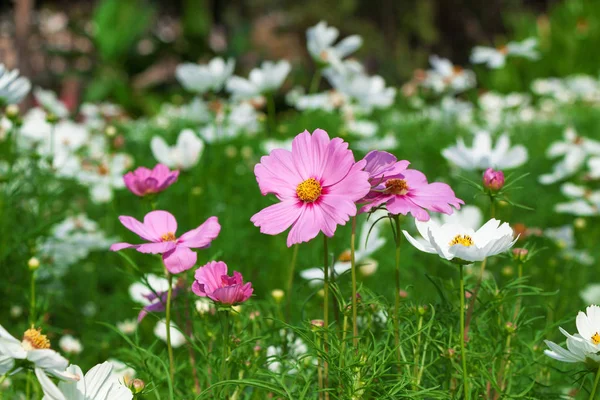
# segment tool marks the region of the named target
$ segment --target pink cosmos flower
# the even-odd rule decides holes
[[[212,261],[207,264],[197,269],[195,273],[195,280],[192,286],[192,291],[197,295],[203,297],[208,297],[216,302],[228,305],[232,305],[244,302],[250,298],[253,292],[252,284],[249,282],[244,284],[241,273],[234,271],[232,276],[227,276],[227,265],[221,261]]]
[[[292,151],[281,149],[274,150],[267,156],[262,157],[260,164],[257,164],[254,171],[262,194],[274,193],[280,202],[264,209],[252,217],[251,221],[265,234],[274,235],[281,233],[291,226],[287,239],[288,248],[293,244],[309,241],[322,231],[325,235],[332,237],[338,225],[344,225],[357,211],[355,203],[369,192],[368,172],[363,171],[366,161],[355,162],[352,151],[348,150],[348,144],[340,138],[330,139],[325,130],[317,129],[311,135],[307,130],[296,136],[292,143]]]
[[[158,164],[151,170],[144,167],[138,167],[135,171],[126,173],[123,177],[126,187],[134,194],[138,196],[143,196],[163,191],[177,180],[179,174],[179,170],[170,171],[168,167],[162,164]]]
[[[197,255],[191,248],[203,249],[209,247],[211,243],[219,234],[221,227],[216,217],[211,217],[197,228],[187,232],[178,238],[175,235],[177,228],[177,222],[173,215],[167,211],[150,211],[144,218],[143,224],[131,216],[120,216],[119,219],[124,226],[150,243],[138,244],[120,243],[112,244],[110,251],[118,251],[125,248],[134,248],[141,253],[162,254],[163,261],[168,271],[175,274],[189,269],[196,263]]]
[[[504,185],[505,181],[505,177],[503,172],[499,170],[494,170],[491,168],[487,168],[484,173],[483,178],[483,183],[485,187],[493,191],[497,191],[501,189]]]
[[[388,211],[393,214],[401,214],[406,215],[410,213],[418,220],[427,222],[430,218],[428,210],[448,214],[453,214],[452,206],[458,209],[464,202],[456,197],[449,185],[437,182],[429,184],[424,174],[417,170],[407,169],[409,161],[397,161],[393,155],[384,152],[372,151],[364,159],[367,163],[364,169],[370,173],[370,181],[373,187],[369,193],[361,202],[368,203],[359,210],[365,213],[381,205],[385,204]]]

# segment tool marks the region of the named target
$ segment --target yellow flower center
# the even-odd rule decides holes
[[[175,241],[176,239],[174,233],[170,232],[161,236],[162,241],[164,242],[171,241]]]
[[[597,331],[591,338],[592,342],[596,345],[600,343],[600,335]]]
[[[320,196],[322,191],[322,186],[315,178],[310,178],[297,185],[296,192],[299,199],[306,202],[313,202],[317,200]]]
[[[408,193],[409,189],[407,182],[403,179],[389,179],[385,184],[386,188],[384,192],[397,195],[404,195]]]
[[[338,258],[338,261],[343,262],[350,262],[351,260],[351,252],[350,250],[346,250],[340,254]]]
[[[24,332],[22,344],[27,350],[40,349],[50,349],[50,342],[46,335],[41,334],[41,329],[31,328]]]
[[[457,234],[449,244],[449,246],[453,246],[458,244],[462,245],[466,247],[469,247],[473,245],[473,239],[468,235],[462,235],[458,235]]]

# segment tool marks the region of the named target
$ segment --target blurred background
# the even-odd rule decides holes
[[[427,67],[429,54],[437,54],[450,59],[459,65],[467,63],[470,50],[476,45],[501,46],[510,39],[519,39],[539,34],[541,51],[555,53],[560,60],[553,63],[538,63],[527,71],[532,76],[561,76],[574,73],[596,74],[600,55],[581,52],[600,42],[600,3],[592,1],[509,0],[401,0],[310,0],[301,2],[276,0],[230,1],[208,0],[156,1],[142,0],[60,1],[8,0],[0,1],[0,60],[10,69],[17,67],[37,85],[56,90],[71,108],[84,101],[113,101],[124,106],[134,115],[153,114],[164,100],[177,101],[178,86],[174,78],[175,66],[182,61],[204,62],[216,55],[236,58],[239,70],[246,72],[264,59],[288,59],[294,64],[294,81],[310,80],[314,68],[305,46],[305,30],[322,19],[340,28],[342,37],[351,33],[361,35],[366,43],[355,56],[364,61],[369,71],[382,75],[390,85],[399,85],[411,78],[413,71]],[[538,68],[549,68],[541,74]],[[510,91],[521,88],[505,87]]]

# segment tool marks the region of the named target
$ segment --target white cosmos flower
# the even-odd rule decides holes
[[[274,139],[269,138],[264,140],[261,144],[263,150],[266,154],[270,154],[272,150],[279,149],[285,149],[291,151],[292,147],[292,143],[293,139],[292,138],[280,140]]]
[[[187,63],[179,64],[176,69],[175,76],[185,89],[201,94],[211,91],[217,92],[221,90],[226,82],[232,75],[235,67],[235,59],[230,59],[226,61],[219,57],[215,57],[208,64],[202,65],[191,63]]]
[[[260,68],[256,68],[251,71],[248,79],[236,76],[232,76],[227,82],[226,89],[232,94],[235,99],[251,99],[261,95],[277,91],[282,85],[291,69],[291,64],[286,60],[281,60],[275,63],[271,61],[265,61],[261,64]]]
[[[34,91],[34,97],[38,104],[39,103],[44,110],[48,112],[61,119],[66,118],[69,114],[69,110],[63,102],[59,100],[54,92],[50,90],[45,90],[41,88],[37,87]]]
[[[0,376],[12,370],[15,366],[15,362],[19,362],[25,360],[29,361],[37,372],[44,374],[50,374],[62,379],[77,380],[78,377],[67,371],[68,361],[57,352],[50,348],[50,343],[46,336],[41,334],[41,331],[33,328],[26,330],[21,341],[10,335],[0,324]]]
[[[71,335],[64,335],[59,341],[59,346],[63,352],[67,353],[78,354],[82,352],[83,348],[82,342]]]
[[[133,399],[133,394],[130,389],[123,385],[115,378],[111,375],[113,367],[109,361],[95,366],[84,375],[81,369],[76,365],[71,365],[66,371],[81,377],[78,382],[60,382],[58,386],[54,383],[44,374],[36,370],[36,374],[41,385],[45,396],[42,400],[129,400]]]
[[[111,377],[121,383],[127,385],[134,379],[136,375],[136,371],[123,362],[117,359],[110,358],[106,361],[111,364],[112,368],[111,373]]]
[[[190,129],[184,129],[179,135],[175,146],[170,147],[162,137],[154,136],[151,141],[151,149],[154,156],[157,161],[171,168],[177,168],[187,170],[197,165],[198,162],[204,149],[204,142]]]
[[[491,219],[476,231],[474,229],[453,223],[440,224],[433,220],[426,222],[415,221],[417,229],[426,242],[418,241],[407,232],[403,231],[404,235],[411,244],[419,250],[428,253],[437,254],[441,257],[448,260],[458,259],[470,263],[480,261],[488,257],[502,253],[512,247],[516,241],[513,235],[513,231],[508,224],[495,219]]]
[[[91,199],[95,203],[106,203],[112,200],[114,189],[121,189],[125,187],[123,176],[133,163],[131,156],[124,153],[117,153],[103,156],[96,165],[90,166],[86,166],[77,174],[76,178],[80,183],[89,187]]]
[[[441,93],[448,90],[454,93],[459,93],[475,87],[476,83],[475,75],[473,71],[454,65],[450,60],[433,55],[429,59],[432,69],[428,70],[425,78],[423,82],[423,86],[430,88],[437,93]]]
[[[25,77],[19,76],[19,70],[8,71],[4,64],[0,64],[0,99],[5,105],[12,104],[17,104],[21,102],[24,97],[28,94],[31,89],[31,82]]]
[[[435,221],[438,225],[451,224],[459,225],[468,229],[475,231],[481,226],[483,219],[483,215],[481,211],[477,206],[467,205],[458,210],[454,210],[453,214],[433,213],[431,216],[431,220]],[[414,239],[424,247],[428,246],[430,242],[425,236]],[[415,225],[418,220],[415,219]]]
[[[334,64],[339,64],[342,59],[353,53],[362,46],[363,40],[359,35],[351,35],[342,40],[335,45],[334,44],[339,35],[338,29],[327,25],[326,21],[322,21],[307,30],[306,35],[308,51],[312,58],[322,65]]]
[[[536,60],[539,58],[539,54],[536,49],[537,45],[537,38],[529,38],[520,42],[510,42],[506,45],[499,48],[488,47],[484,46],[478,46],[474,47],[471,54],[470,61],[475,64],[485,64],[490,68],[495,69],[504,67],[508,56],[520,57],[532,60]]]
[[[170,328],[171,344],[173,348],[177,348],[181,346],[186,343],[186,339],[177,326],[171,321]],[[154,331],[154,335],[166,343],[167,338],[167,334],[166,323],[164,319],[158,321],[155,327]]]
[[[600,179],[600,157],[593,157],[588,160],[588,162],[589,176],[594,179]]]
[[[600,191],[593,191],[587,188],[570,183],[567,182],[561,186],[561,192],[566,196],[572,199],[571,201],[557,204],[555,206],[555,211],[562,213],[566,213],[581,216],[592,216],[597,215],[600,211]]]
[[[579,312],[576,321],[578,333],[571,335],[562,328],[559,328],[561,333],[567,338],[567,350],[551,341],[544,341],[551,350],[545,350],[546,355],[559,361],[571,363],[592,361],[596,363],[600,363],[600,356],[598,353],[600,349],[600,307],[595,305],[591,305],[586,308],[586,312]]]
[[[258,114],[255,108],[249,102],[242,102],[237,104],[232,105],[223,121],[218,124],[210,124],[201,129],[200,135],[206,142],[211,143],[222,140],[226,140],[235,138],[244,133],[251,135],[255,134],[260,129],[260,125],[258,121]]]
[[[387,211],[379,210],[371,214],[369,218],[362,223],[360,230],[360,236],[356,243],[355,259],[356,265],[364,275],[370,275],[377,269],[378,263],[370,257],[385,244],[386,241],[381,233],[382,226],[386,221],[377,221],[382,217],[387,215]],[[330,274],[341,275],[351,269],[350,250],[348,249],[343,252],[335,262],[333,266],[330,270]],[[323,267],[305,269],[300,272],[300,276],[304,279],[308,280],[310,286],[315,286],[322,285],[324,277],[324,272]],[[379,222],[373,226],[375,221]]]
[[[359,141],[354,142],[354,148],[361,151],[366,153],[370,151],[375,148],[381,150],[392,150],[398,148],[398,141],[396,137],[393,133],[388,133],[382,137],[371,137],[358,140]]]
[[[580,296],[586,304],[591,304],[600,303],[600,283],[594,283],[592,284],[588,284],[584,289],[579,292]]]
[[[575,174],[584,164],[588,156],[600,156],[600,142],[595,140],[578,135],[573,127],[567,127],[564,133],[564,141],[559,141],[552,143],[546,153],[549,158],[563,157],[563,159],[554,166],[553,171],[549,174],[544,174],[539,177],[539,182],[543,184],[551,184]]]
[[[130,335],[134,333],[137,328],[138,324],[136,319],[127,319],[116,324],[117,329],[123,333],[127,335]]]
[[[495,147],[492,147],[492,139],[490,133],[481,131],[475,134],[472,147],[470,148],[466,146],[463,139],[459,138],[456,145],[442,150],[442,155],[449,161],[461,169],[470,170],[484,170],[490,167],[498,169],[509,169],[518,167],[522,165],[527,161],[528,157],[527,149],[520,144],[510,148],[510,140],[507,134],[501,135],[496,142]]]

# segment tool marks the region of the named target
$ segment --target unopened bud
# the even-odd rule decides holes
[[[512,334],[516,332],[517,328],[517,327],[514,323],[510,322],[507,322],[505,325],[505,329],[508,334]]]
[[[113,137],[116,135],[117,131],[117,129],[112,125],[110,125],[105,128],[105,134],[109,137]]]
[[[324,326],[325,325],[323,320],[319,319],[313,319],[315,320],[311,320],[311,327],[314,331],[320,328],[323,328]]]
[[[279,303],[282,301],[285,295],[285,293],[283,290],[279,289],[274,289],[271,293],[271,295],[276,302]]]
[[[505,181],[504,174],[502,171],[498,171],[491,169],[493,168],[488,168],[485,172],[483,176],[483,181],[484,187],[493,191],[497,191],[501,189],[504,185]]]
[[[417,311],[420,316],[424,316],[426,314],[427,310],[427,306],[418,306]]]
[[[135,378],[131,383],[131,388],[133,393],[136,394],[140,393],[144,390],[145,386],[145,384],[143,380]]]
[[[12,104],[7,106],[5,110],[5,114],[8,119],[12,121],[18,118],[19,116],[19,108],[16,104]]]
[[[579,217],[574,220],[574,226],[578,229],[583,229],[585,228],[587,224],[586,219],[582,218],[583,217]]]
[[[51,124],[56,124],[59,120],[58,116],[52,113],[48,113],[46,116],[46,122],[50,123]]]
[[[28,260],[28,268],[32,271],[34,271],[38,269],[40,265],[40,264],[39,260],[35,257],[33,257]]]
[[[517,261],[523,262],[527,259],[529,251],[527,249],[523,248],[516,248],[512,250],[513,258]]]

